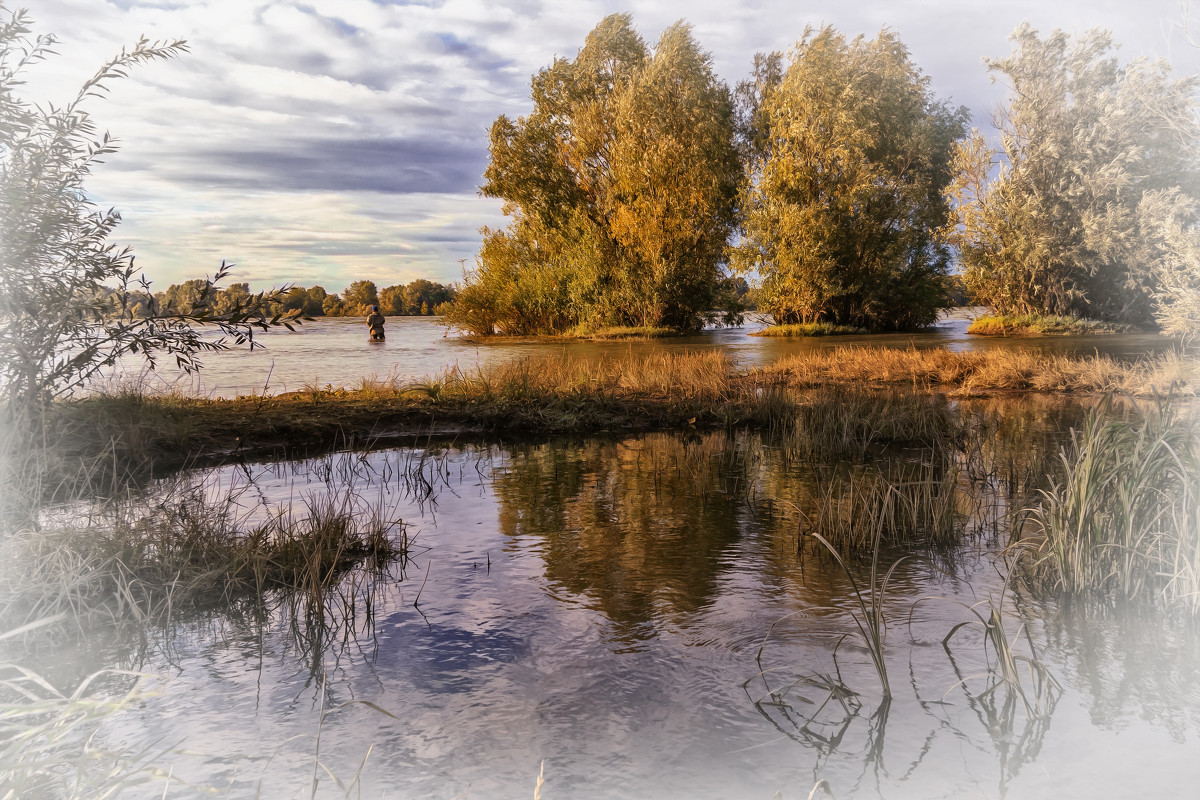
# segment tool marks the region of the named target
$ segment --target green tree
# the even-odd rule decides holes
[[[744,235],[734,257],[742,272],[757,271],[764,281],[757,298],[760,310],[769,310],[777,323],[827,321],[876,329],[908,329],[932,322],[943,297],[942,282],[950,252],[937,236],[950,214],[942,192],[951,180],[953,144],[964,136],[967,113],[934,99],[928,79],[913,63],[897,35],[884,29],[873,41],[860,37],[850,41],[830,27],[807,31],[785,60],[779,53],[757,57],[754,80],[739,87],[747,177],[742,196]]]
[[[379,305],[381,313],[386,316],[397,316],[406,314],[406,308],[404,300],[404,295],[405,287],[402,285],[394,285],[383,288],[379,293]]]
[[[501,115],[491,129],[491,159],[482,193],[504,199],[504,210],[513,220],[505,230],[486,229],[476,271],[469,274],[447,319],[455,324],[480,333],[552,333],[576,326],[653,325],[685,330],[698,327],[716,300],[723,253],[734,221],[736,189],[741,173],[734,142],[732,101],[727,88],[714,77],[709,56],[699,49],[688,26],[680,22],[665,31],[652,55],[632,26],[628,13],[608,16],[590,33],[574,61],[560,58],[533,77],[533,113],[515,121]]]
[[[211,307],[216,285],[229,271],[224,264],[213,279],[204,281],[186,307],[143,306],[137,288],[148,291],[146,281],[136,279],[132,251],[117,248],[107,240],[121,218],[115,210],[100,211],[88,199],[83,185],[93,165],[116,150],[112,138],[97,132],[86,110],[87,99],[103,95],[107,84],[137,64],[171,58],[187,50],[184,42],[154,43],[142,40],[107,63],[65,105],[35,104],[18,97],[25,69],[50,55],[56,40],[52,35],[33,36],[27,13],[0,8],[0,404],[9,424],[38,411],[47,399],[69,393],[125,353],[142,354],[153,366],[156,355],[169,355],[185,370],[198,368],[197,353],[225,347],[227,342],[203,339],[192,325],[212,323],[236,342],[252,341],[253,326],[265,327],[285,321],[262,316],[261,296],[220,316]]]
[[[976,297],[999,312],[1076,315],[1143,325],[1152,320],[1162,272],[1155,265],[1166,256],[1162,247],[1146,247],[1148,241],[1166,242],[1158,233],[1185,210],[1200,184],[1197,162],[1196,78],[1172,79],[1167,63],[1138,60],[1123,67],[1117,60],[1109,33],[1094,30],[1073,41],[1060,30],[1043,39],[1026,23],[1013,32],[1014,52],[1006,58],[986,61],[990,70],[1010,83],[1011,98],[997,120],[1002,150],[992,151],[977,131],[956,155],[959,178],[950,190],[958,208],[958,225],[951,237],[960,250],[967,285]],[[1173,189],[1177,192],[1143,206],[1146,196]]]
[[[345,312],[345,306],[340,296],[336,293],[326,294],[322,301],[322,310],[324,315],[331,316],[342,316]]]
[[[379,300],[377,286],[370,280],[356,280],[351,283],[342,294],[342,301],[344,305],[344,314],[349,316],[358,315],[366,315],[374,305],[378,305]]]
[[[323,287],[318,285],[310,288],[306,291],[307,297],[304,307],[304,316],[321,316],[325,314],[323,305],[328,292]]]

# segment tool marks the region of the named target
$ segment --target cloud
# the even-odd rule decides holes
[[[559,56],[572,58],[598,20],[620,7],[607,0],[564,3],[539,0],[190,0],[28,0],[38,30],[60,34],[59,53],[31,71],[27,97],[64,102],[103,61],[143,33],[153,39],[187,38],[192,52],[175,61],[143,65],[113,85],[110,99],[89,106],[98,124],[122,139],[122,150],[96,171],[88,187],[99,203],[120,207],[126,219],[115,238],[129,237],[157,281],[174,282],[211,268],[222,257],[236,257],[255,282],[307,281],[313,275],[329,286],[395,274],[457,279],[460,259],[474,260],[481,225],[503,224],[498,202],[475,195],[487,160],[487,129],[498,114],[528,114],[530,76]],[[981,0],[861,1],[816,0],[799,6],[787,0],[646,0],[638,4],[633,23],[651,45],[665,28],[683,17],[730,86],[747,76],[755,51],[788,50],[808,25],[833,24],[848,35],[872,35],[885,25],[897,31],[939,95],[972,108],[977,126],[984,128],[1006,88],[991,83],[980,59],[1008,54],[1007,35],[1025,18],[1041,30],[1110,27],[1126,59],[1142,53],[1175,57],[1184,72],[1200,72],[1200,52],[1171,27],[1183,18],[1176,0],[1089,0],[985,2]]]
[[[486,151],[481,151],[479,142],[460,142],[430,138],[371,139],[327,138],[295,140],[279,140],[242,149],[194,149],[159,172],[177,184],[288,192],[364,191],[388,193],[474,193],[486,166]]]

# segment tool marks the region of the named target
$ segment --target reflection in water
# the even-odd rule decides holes
[[[236,798],[308,796],[315,767],[320,798],[345,795],[330,774],[369,797],[510,797],[530,794],[545,762],[544,798],[799,798],[824,779],[838,798],[1026,797],[1168,795],[1200,777],[1189,747],[1200,729],[1200,645],[1188,630],[1037,604],[1007,584],[1003,556],[1009,520],[1040,484],[1066,424],[1079,410],[1068,403],[931,399],[925,411],[942,437],[883,436],[846,450],[798,430],[765,435],[736,431],[561,439],[500,445],[439,445],[214,471],[198,477],[215,498],[238,487],[248,513],[299,498],[349,492],[404,519],[415,538],[413,562],[347,591],[342,622],[300,627],[286,605],[213,611],[140,632],[144,647],[124,652],[98,632],[85,674],[118,659],[154,675],[142,704],[107,723],[99,740],[115,747],[165,741],[171,749],[154,766],[173,775],[166,797],[194,797],[197,786]],[[899,513],[918,493],[896,494],[896,524],[884,529],[883,564],[903,558],[882,601],[893,698],[886,702],[851,614],[856,607],[847,576],[805,538],[818,525],[858,525],[864,508],[851,498],[891,486],[922,486],[929,503],[949,509],[954,534],[947,537],[932,517]],[[163,797],[160,780],[129,796]],[[856,576],[869,569],[869,557],[848,564]]]
[[[739,478],[744,486],[744,451],[726,434],[680,437],[666,433],[619,441],[587,440],[571,447],[557,443],[513,447],[506,466],[495,475],[495,491],[500,503],[500,531],[511,536],[542,536],[547,580],[569,592],[593,598],[596,607],[617,625],[617,636],[626,642],[645,637],[657,617],[692,614],[711,604],[726,552],[740,538],[743,503],[739,498]]]

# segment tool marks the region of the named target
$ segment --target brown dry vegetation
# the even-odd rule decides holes
[[[53,429],[61,438],[52,449],[58,458],[176,466],[189,460],[307,450],[374,440],[384,441],[465,432],[534,432],[640,430],[730,425],[773,426],[795,413],[792,391],[819,388],[879,389],[893,387],[968,396],[1001,392],[1162,394],[1174,385],[1178,393],[1195,397],[1200,378],[1196,361],[1172,354],[1129,364],[1104,356],[1068,357],[1017,351],[953,352],[942,348],[898,350],[848,346],[784,359],[762,369],[741,370],[723,353],[711,351],[595,359],[561,355],[519,359],[471,372],[456,369],[417,381],[365,381],[356,389],[311,388],[274,396],[249,396],[226,400],[136,394],[99,395],[58,404]]]

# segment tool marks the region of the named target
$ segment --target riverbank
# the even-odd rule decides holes
[[[56,432],[59,459],[105,459],[118,464],[148,464],[154,470],[236,457],[266,457],[328,449],[353,443],[410,441],[419,437],[494,433],[635,431],[742,425],[775,427],[795,413],[791,390],[831,389],[872,391],[894,389],[965,396],[1020,392],[1088,394],[1119,392],[1142,397],[1174,391],[1191,397],[1200,393],[1200,367],[1194,359],[1171,353],[1129,364],[1103,355],[1068,357],[1015,350],[956,352],[941,348],[894,350],[847,346],[785,358],[763,368],[740,369],[721,351],[689,352],[592,359],[561,355],[517,359],[471,371],[455,368],[418,381],[363,380],[357,389],[311,387],[276,395],[253,395],[224,400],[125,391],[62,402],[53,407],[49,429]]]

